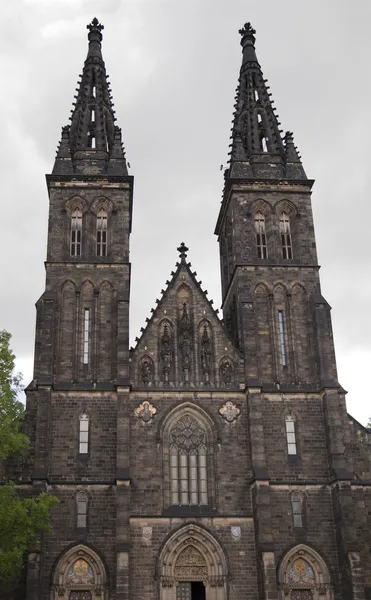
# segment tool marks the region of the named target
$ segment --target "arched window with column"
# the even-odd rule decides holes
[[[290,219],[288,214],[284,210],[280,215],[280,222],[279,222],[281,241],[282,253],[283,259],[293,259],[292,242],[290,224]]]
[[[82,252],[82,247],[81,249],[82,241],[82,212],[80,208],[75,208],[72,213],[71,218],[70,248],[70,255],[74,257],[80,257]]]
[[[161,435],[163,446],[163,474],[164,506],[215,506],[215,484],[214,461],[215,432],[213,423],[208,415],[201,409],[194,407],[190,402],[175,409],[168,415],[163,424]]]
[[[201,424],[192,416],[186,414],[177,421],[171,431],[170,462],[171,494],[172,504],[177,505],[208,505],[207,482],[207,446],[206,433]]]
[[[265,218],[264,214],[260,211],[257,211],[254,219],[256,236],[257,258],[264,259],[268,258],[268,254],[266,233],[266,229]]]
[[[96,253],[98,257],[107,257],[107,230],[108,218],[106,210],[105,211],[102,207],[97,214],[96,225]]]

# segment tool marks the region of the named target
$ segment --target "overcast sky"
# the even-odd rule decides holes
[[[284,130],[293,130],[308,177],[315,179],[313,203],[323,294],[333,308],[332,313],[340,382],[348,391],[348,412],[365,424],[371,415],[368,373],[371,369],[371,318],[370,239],[371,192],[370,146],[371,118],[371,1],[365,0],[205,0],[14,0],[2,3],[0,124],[1,216],[0,224],[1,266],[0,327],[13,333],[13,346],[26,383],[31,379],[35,318],[34,304],[43,291],[48,209],[48,197],[43,174],[51,172],[62,125],[67,125],[76,85],[87,51],[86,24],[96,15],[104,25],[103,53],[112,88],[118,122],[122,129],[131,174],[135,176],[132,245],[131,341],[137,336],[177,260],[177,247],[182,240],[190,247],[189,258],[216,306],[220,306],[220,282],[217,238],[213,234],[221,198],[222,184],[221,164],[226,165],[234,96],[241,60],[238,29],[249,20],[257,31],[257,55],[272,92]]]

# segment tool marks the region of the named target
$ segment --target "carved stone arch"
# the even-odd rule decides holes
[[[51,595],[51,600],[79,600],[79,598],[90,600],[109,600],[109,594],[108,592],[109,588],[108,582],[107,569],[103,561],[95,550],[84,544],[78,544],[65,551],[58,559],[54,567],[52,576]]]
[[[83,281],[80,286],[80,293],[83,294],[87,292],[89,293],[93,293],[95,289],[94,283],[89,279],[87,279]]]
[[[324,560],[318,552],[311,547],[305,544],[299,544],[288,551],[283,557],[280,562],[277,575],[280,594],[280,600],[333,600],[333,590],[329,570]]]
[[[304,295],[307,295],[307,291],[305,287],[302,283],[298,282],[296,282],[291,285],[291,294],[300,293]]]
[[[282,212],[286,212],[289,216],[296,217],[298,213],[298,209],[295,204],[291,201],[286,199],[282,199],[282,200],[277,201],[274,206],[274,211],[278,217]]]
[[[108,289],[112,291],[114,290],[114,288],[112,284],[109,280],[106,279],[102,281],[99,286],[99,291],[101,291],[105,289]]]
[[[196,419],[200,421],[205,428],[212,441],[215,442],[219,439],[219,428],[211,415],[198,405],[191,402],[184,402],[173,407],[161,420],[158,427],[158,439],[162,441],[168,441],[168,435],[172,425],[183,415],[189,413],[193,415]]]
[[[69,279],[67,279],[67,280],[63,282],[60,288],[61,290],[62,295],[64,291],[69,288],[69,289],[73,289],[73,290],[75,293],[77,289],[76,285],[73,280]]]
[[[220,383],[222,387],[229,387],[233,385],[235,381],[235,370],[236,372],[235,365],[233,360],[230,356],[226,355],[221,358],[219,362],[219,369]]]
[[[257,282],[259,283],[255,286],[254,293],[255,295],[260,294],[270,295],[272,292],[272,290],[271,290],[266,282]]]
[[[193,297],[193,292],[190,286],[186,283],[182,282],[177,288],[176,292],[178,299],[182,300],[183,297],[187,297],[190,299],[194,298]]]
[[[145,354],[141,357],[140,357],[137,363],[138,364],[137,377],[137,382],[140,387],[146,386],[150,386],[154,384],[155,376],[154,362],[151,356]]]
[[[91,211],[96,215],[98,214],[101,209],[105,210],[107,214],[107,216],[110,216],[114,208],[113,203],[110,199],[104,196],[100,196],[94,200],[91,206]]]
[[[254,217],[257,212],[262,212],[266,219],[271,216],[273,211],[272,208],[271,204],[269,204],[266,200],[262,199],[257,199],[252,203],[251,208],[251,212],[253,216]]]
[[[84,214],[88,209],[86,201],[83,197],[76,195],[74,195],[66,201],[65,206],[67,213],[71,216],[74,210],[79,209]]]
[[[205,585],[207,600],[226,600],[227,593],[228,568],[224,551],[218,541],[206,529],[192,523],[182,527],[169,536],[163,545],[158,556],[156,568],[156,576],[159,581],[161,600],[176,600],[176,591],[178,585],[185,585],[189,582],[200,581]]]
[[[289,293],[288,290],[286,283],[284,281],[278,280],[280,281],[276,281],[273,287],[273,294],[282,293],[286,295]]]
[[[159,424],[158,435],[159,441],[162,445],[163,459],[163,496],[165,508],[172,505],[206,504],[212,508],[216,508],[215,458],[215,450],[219,439],[218,430],[211,416],[200,407],[190,402],[186,402],[173,408],[163,419]],[[193,449],[197,450],[202,447],[202,453],[206,458],[206,495],[202,495],[198,486],[197,492],[199,497],[196,503],[189,492],[190,501],[184,501],[180,493],[178,502],[174,502],[174,489],[172,484],[171,461],[171,451],[174,444],[178,445],[180,451],[182,446],[188,455]],[[184,441],[180,440],[184,432]]]

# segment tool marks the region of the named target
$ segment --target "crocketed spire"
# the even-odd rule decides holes
[[[127,175],[127,169],[124,151],[122,145],[120,128],[116,126],[111,92],[101,51],[102,31],[104,27],[95,17],[88,26],[87,24],[89,45],[88,52],[76,91],[74,106],[71,117],[71,126],[63,128],[61,142],[58,149],[53,174],[60,174],[77,173],[84,174],[90,174],[103,173],[121,175]]]
[[[292,155],[290,144],[286,148],[281,134],[280,123],[275,111],[267,83],[256,56],[255,47],[255,32],[250,23],[246,23],[240,31],[243,56],[236,96],[235,110],[232,131],[232,140],[230,156],[230,169],[227,173],[229,177],[242,178],[246,177],[275,179],[288,176],[286,172],[286,156],[288,151]],[[306,176],[301,166],[302,171],[290,168],[290,174],[296,173],[301,178]]]

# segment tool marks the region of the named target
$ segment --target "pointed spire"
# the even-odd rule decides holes
[[[306,175],[299,155],[296,147],[294,144],[293,132],[287,131],[285,137],[285,175],[287,179],[306,179]]]
[[[103,25],[99,23],[98,19],[94,18],[91,23],[87,25],[89,43],[87,56],[76,92],[74,106],[71,117],[71,125],[68,131],[68,141],[66,134],[63,142],[65,150],[69,149],[73,172],[82,174],[103,173],[122,175],[128,175],[124,151],[121,142],[121,130],[115,126],[115,118],[111,93],[101,50],[102,35]],[[56,161],[53,172],[57,173],[61,167],[61,163]]]
[[[237,91],[233,125],[229,176],[238,178],[242,177],[277,178],[283,176],[283,164],[285,152],[278,119],[275,113],[269,92],[255,52],[255,32],[250,23],[246,23],[240,31],[243,56]]]

